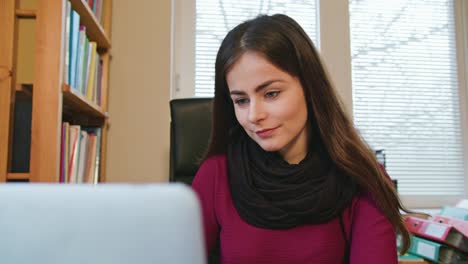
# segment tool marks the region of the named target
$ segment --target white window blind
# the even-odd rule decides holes
[[[365,139],[373,149],[385,149],[387,170],[392,178],[398,179],[399,192],[404,195],[463,195],[464,189],[463,150],[460,117],[460,104],[457,65],[453,0],[350,0],[350,18],[352,65],[353,99],[355,123]]]
[[[214,96],[214,69],[216,54],[223,39],[229,30],[245,20],[253,18],[260,14],[272,14],[281,13],[289,15],[297,21],[305,30],[314,42],[317,43],[318,27],[317,18],[317,5],[316,0],[298,0],[294,1],[270,0],[196,0],[196,9],[195,52],[195,96],[210,97]]]

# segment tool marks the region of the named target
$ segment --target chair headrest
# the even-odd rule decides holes
[[[207,149],[211,130],[212,108],[212,98],[189,98],[185,99],[175,99],[170,101],[171,115],[171,173],[170,177],[171,181],[182,181],[186,182],[191,180],[195,174],[204,155]]]

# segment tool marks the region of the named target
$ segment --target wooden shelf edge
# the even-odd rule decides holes
[[[68,103],[78,111],[80,112],[89,114],[93,116],[105,119],[109,116],[104,112],[100,106],[91,101],[83,95],[76,91],[67,84],[62,84],[62,88],[64,103]]]
[[[32,92],[33,84],[28,84],[18,83],[20,84],[16,84],[15,89],[18,92],[20,92],[26,95],[31,96],[32,96]]]
[[[99,48],[109,49],[111,46],[110,40],[107,35],[102,26],[99,22],[91,9],[85,1],[81,0],[70,0],[72,8],[73,9],[80,14],[80,24],[86,26],[86,30],[87,34],[91,41],[96,41]]]
[[[30,173],[8,173],[7,176],[7,180],[30,180]]]
[[[37,11],[32,9],[16,9],[15,12],[16,17],[19,18],[26,18],[35,19],[37,15]]]

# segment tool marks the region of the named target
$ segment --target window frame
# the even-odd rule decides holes
[[[463,198],[466,198],[468,194],[468,2],[463,0],[455,0],[454,2],[456,35],[458,72],[459,84],[460,106],[460,114],[462,133],[463,150],[464,172],[465,176],[464,187],[464,194]]]

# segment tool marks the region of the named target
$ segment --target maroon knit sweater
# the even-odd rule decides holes
[[[345,250],[345,243],[338,218],[323,224],[315,225],[307,225],[285,230],[273,230],[254,227],[245,222],[239,215],[233,203],[228,184],[226,156],[222,155],[209,158],[203,163],[194,179],[193,187],[201,201],[206,245],[208,253],[214,248],[218,238],[220,239],[221,259],[221,264],[241,264],[245,263],[268,264],[300,264],[311,263],[342,264]],[[396,237],[394,228],[369,195],[359,195],[353,200],[352,205],[343,212],[343,222],[350,241],[350,264],[356,264],[377,263],[382,264],[397,263]]]

